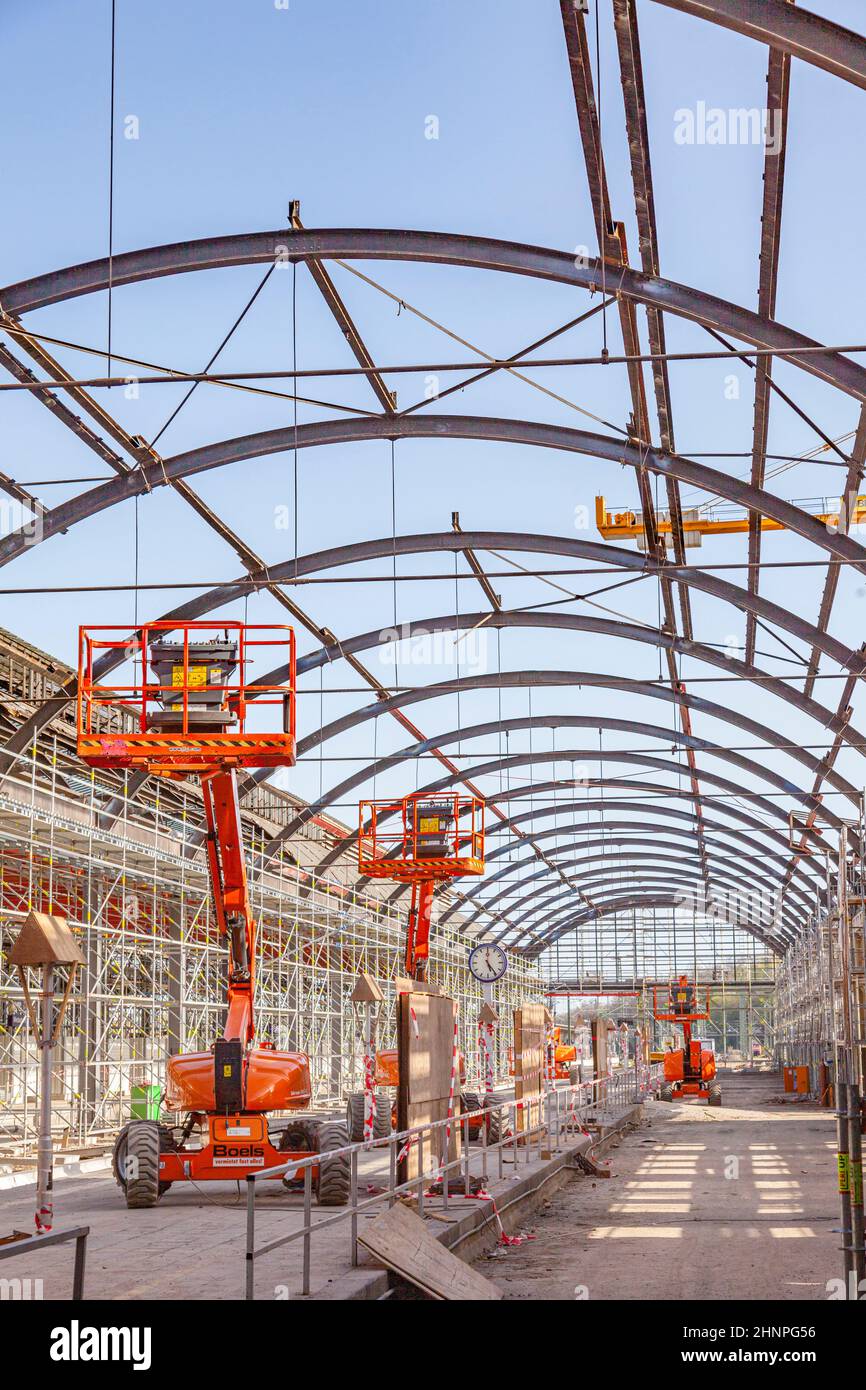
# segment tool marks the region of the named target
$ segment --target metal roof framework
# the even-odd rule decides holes
[[[532,851],[450,903],[446,913],[486,910],[506,942],[536,955],[575,924],[647,905],[675,906],[678,888],[700,879],[706,888],[742,880],[721,837],[739,837],[751,850],[736,853],[762,883],[778,886],[780,876],[767,861],[786,864],[773,930],[746,928],[779,951],[803,928],[816,876],[813,864],[783,852],[790,842],[766,822],[788,818],[774,802],[698,764],[697,755],[721,758],[741,774],[773,785],[806,812],[802,837],[819,841],[813,828],[819,808],[826,824],[843,823],[821,804],[826,783],[859,807],[859,792],[833,768],[843,746],[863,755],[863,738],[851,724],[851,700],[864,668],[864,649],[850,650],[827,633],[842,563],[866,573],[866,551],[841,527],[835,533],[763,488],[774,353],[860,401],[862,415],[848,463],[846,490],[857,489],[866,463],[866,368],[774,321],[791,57],[866,88],[866,39],[782,0],[655,0],[768,45],[768,106],[781,112],[782,154],[765,162],[757,313],[661,277],[636,0],[612,0],[642,269],[630,268],[623,226],[612,215],[582,4],[561,0],[562,20],[600,255],[582,263],[567,253],[502,241],[440,233],[348,229],[306,230],[293,203],[289,229],[152,248],[68,268],[0,289],[0,328],[44,375],[38,378],[7,346],[0,347],[0,365],[106,463],[114,478],[48,510],[16,480],[0,475],[0,489],[40,513],[44,541],[91,515],[163,486],[171,487],[239,557],[246,572],[163,617],[199,617],[246,593],[264,589],[323,645],[306,658],[306,670],[343,660],[376,692],[376,702],[308,735],[303,751],[383,713],[397,719],[416,741],[384,760],[388,765],[432,751],[449,774],[426,787],[433,791],[520,764],[598,757],[594,750],[557,750],[457,767],[441,750],[451,742],[511,726],[613,728],[671,742],[685,763],[608,749],[602,762],[633,762],[663,775],[687,771],[689,787],[598,776],[583,786],[642,788],[648,797],[685,798],[689,812],[652,805],[662,816],[682,816],[689,828],[660,826],[695,840],[690,854],[652,857],[664,866],[639,893],[621,891],[620,872],[646,858],[647,838],[630,832],[595,871],[539,844],[554,832],[535,829],[546,808],[508,816],[508,795],[487,796],[503,834],[523,839]],[[322,421],[209,444],[170,459],[126,431],[21,322],[20,316],[49,304],[151,278],[231,265],[277,262],[305,262],[383,413]],[[635,473],[647,530],[647,554],[639,557],[598,543],[512,533],[463,531],[368,541],[269,567],[192,488],[187,479],[208,469],[291,449],[359,439],[472,438],[546,447],[628,463]],[[633,414],[622,439],[533,421],[401,412],[322,262],[364,260],[428,262],[534,276],[614,296],[623,339]],[[373,632],[342,640],[310,617],[286,591],[293,579],[380,556],[437,551],[464,553],[491,607],[489,614],[440,615],[417,628],[522,627],[572,628],[657,646],[667,665],[668,684],[629,682],[634,695],[673,702],[681,724],[677,734],[648,722],[556,715],[486,724],[424,736],[403,711],[448,689],[514,686],[615,687],[617,679],[594,672],[519,671],[391,693],[356,656],[376,644]],[[754,368],[756,381],[751,480],[746,483],[676,453],[665,341],[664,313],[690,318],[718,339],[752,345],[738,354]],[[585,558],[658,583],[665,618],[659,629],[571,614],[542,614],[504,609],[478,555],[500,550]],[[787,746],[766,726],[686,690],[678,670],[681,656],[699,659],[757,684],[834,733],[823,759]],[[747,507],[750,517],[748,582],[744,590],[686,561],[679,483],[684,482]],[[761,516],[775,517],[829,556],[817,625],[759,595]],[[701,710],[792,756],[813,773],[811,788],[802,788],[755,762],[691,734],[691,710]],[[747,618],[745,660],[724,656],[694,638],[692,589],[732,602]],[[768,624],[809,644],[811,653],[803,692],[754,665],[758,624]],[[767,821],[725,804],[724,814],[752,833],[707,820],[704,781],[747,796]],[[59,711],[56,698],[35,711],[2,751],[3,772]],[[825,709],[812,698],[822,655],[848,675],[836,710]],[[654,446],[643,377],[638,307],[646,312],[659,443]],[[656,531],[651,475],[664,479],[672,525],[672,563]],[[305,819],[374,775],[372,762],[319,799],[277,838],[287,840]],[[514,898],[509,884],[488,898],[489,882],[504,881],[528,864],[542,864],[527,882],[543,881],[544,891]],[[15,533],[0,542],[0,566],[14,561],[33,541]],[[470,382],[507,368],[514,357],[494,359]],[[96,430],[67,405],[64,396],[95,423]]]

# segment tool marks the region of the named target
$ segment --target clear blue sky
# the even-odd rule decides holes
[[[289,198],[300,198],[305,224],[460,230],[570,250],[595,239],[556,0],[441,0],[437,5],[292,1],[286,12],[267,0],[185,2],[118,0],[114,250],[284,225]],[[44,1],[38,6],[4,6],[0,18],[4,57],[2,283],[107,254],[109,3]],[[679,108],[764,106],[767,52],[758,44],[641,0],[640,17],[662,274],[755,308],[763,151],[752,146],[683,148],[673,138]],[[861,340],[866,291],[859,267],[866,199],[861,177],[864,92],[795,61],[777,318],[828,342]],[[455,509],[466,527],[574,535],[574,509],[603,492],[613,503],[635,501],[634,478],[616,465],[489,444],[402,442],[397,446],[397,527],[404,532],[448,529]],[[559,286],[459,270],[366,263],[363,271],[489,353],[509,354],[590,305],[586,295]],[[120,352],[186,369],[200,369],[262,276],[258,267],[160,280],[114,292],[114,347]],[[391,533],[389,447],[370,444],[300,456],[300,550]],[[91,520],[15,562],[4,581],[23,585],[131,581],[135,510],[131,503]],[[164,489],[140,502],[140,578],[213,581],[239,573],[236,558]],[[725,399],[726,364],[672,366],[674,418],[681,452],[749,450],[753,392],[744,367],[739,401]],[[282,455],[201,476],[194,485],[270,561],[290,554],[291,533],[274,526],[275,508],[292,499],[292,457]],[[4,472],[26,481],[104,475],[104,467],[34,401],[7,393],[0,400]],[[339,268],[334,277],[378,361],[418,361],[473,356]],[[291,421],[291,403],[202,386],[159,443],[166,454]],[[125,595],[0,598],[0,622],[69,660],[79,621],[131,621],[134,599]],[[656,653],[599,639],[508,634],[502,638],[502,666],[590,668],[650,677],[659,674]],[[219,363],[241,369],[291,364],[291,271],[275,275]],[[614,211],[626,222],[635,263],[637,242],[610,4],[601,0],[601,119]],[[318,620],[344,635],[388,624],[394,599],[384,585],[344,585],[304,591],[302,601]],[[501,374],[441,408],[580,424],[575,410]],[[537,374],[549,388],[604,419],[623,425],[629,408],[623,372],[589,367]],[[303,266],[297,273],[299,364],[350,365],[350,356]],[[96,294],[28,316],[30,327],[100,348],[106,341],[106,296]],[[628,696],[538,691],[532,713],[567,708],[672,724],[671,706]],[[832,436],[854,428],[856,403],[782,366],[777,378]],[[177,387],[151,387],[136,402],[98,392],[129,430],[152,438],[181,397]],[[767,571],[761,591],[816,617],[822,571]],[[449,728],[495,717],[496,697],[477,695],[416,708],[422,728]],[[819,742],[820,732],[754,689],[738,690],[739,707],[804,742]],[[839,470],[802,465],[769,483],[785,498],[838,493]],[[742,614],[695,595],[697,635],[715,644],[743,634]],[[453,607],[453,583],[401,585],[399,616],[425,617]],[[861,641],[864,583],[845,575],[832,627],[850,645]],[[798,454],[816,438],[783,404],[773,403],[770,450]],[[643,583],[610,596],[610,605],[639,620],[656,621],[656,588]],[[322,381],[310,394],[366,409],[373,401],[360,381]],[[309,796],[354,764],[296,769],[289,784]],[[767,559],[821,558],[805,543],[785,534],[764,540]],[[500,584],[508,603],[539,603],[556,596],[534,580]],[[856,0],[825,0],[810,7],[850,27],[863,26]],[[710,346],[701,330],[667,316],[670,349]],[[598,319],[561,340],[562,351],[596,352],[601,342]],[[696,561],[742,560],[744,541],[707,542]],[[369,726],[329,751],[373,755],[373,729]],[[750,741],[704,717],[695,730],[724,744]],[[166,610],[183,595],[171,591],[141,599],[139,615]],[[788,672],[779,646],[761,637],[765,668]],[[399,378],[400,405],[424,392],[421,379]],[[70,369],[90,374],[100,359],[61,353]],[[357,702],[335,693],[323,698],[326,719]],[[401,747],[405,736],[381,724],[377,749]],[[250,620],[279,616],[264,597],[250,603]],[[56,503],[78,487],[41,485],[33,489]],[[484,608],[481,591],[462,585],[461,606]],[[319,703],[307,695],[301,706],[302,729],[310,728]],[[526,713],[527,696],[508,693],[503,713]],[[401,678],[440,679],[450,671],[405,668]],[[711,698],[735,699],[728,685],[694,687]],[[815,694],[835,705],[839,684],[822,681]],[[634,736],[606,735],[606,748],[636,747]],[[124,139],[126,117],[138,118],[140,139]],[[862,762],[845,759],[840,765],[862,784]],[[787,759],[765,762],[807,781]],[[439,139],[424,138],[430,115],[439,118]],[[557,746],[581,746],[581,735],[559,734]],[[434,567],[421,560],[402,562],[401,573]],[[708,676],[707,668],[685,662],[684,676]],[[333,413],[302,405],[301,421]],[[719,465],[747,474],[746,457]]]

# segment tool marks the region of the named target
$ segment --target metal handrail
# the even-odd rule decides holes
[[[471,1151],[469,1147],[469,1123],[481,1117],[481,1177],[485,1188],[489,1177],[488,1159],[491,1152],[498,1155],[498,1177],[502,1178],[505,1149],[511,1151],[516,1169],[522,1148],[528,1163],[533,1142],[540,1157],[543,1142],[558,1152],[560,1135],[583,1126],[593,1112],[628,1101],[639,1104],[662,1083],[662,1066],[642,1064],[591,1082],[547,1087],[536,1100],[504,1100],[457,1116],[430,1122],[376,1140],[353,1143],[328,1152],[328,1158],[350,1155],[350,1192],[348,1205],[313,1222],[313,1169],[323,1161],[319,1153],[247,1175],[245,1274],[245,1299],[255,1298],[255,1264],[265,1255],[299,1240],[303,1242],[302,1295],[310,1293],[312,1235],[344,1220],[350,1223],[350,1252],[352,1268],[358,1265],[358,1216],[385,1199],[391,1208],[400,1195],[416,1191],[419,1215],[423,1215],[426,1188],[433,1182],[442,1181],[442,1209],[447,1212],[451,1174],[456,1168],[459,1188],[461,1168],[463,1196],[471,1196]],[[256,1183],[284,1176],[303,1177],[303,1222],[299,1228],[255,1247]],[[358,1159],[378,1149],[388,1150],[388,1185],[379,1193],[358,1200]],[[398,1155],[414,1142],[419,1148],[419,1174],[401,1184],[397,1182]],[[445,1160],[452,1131],[462,1126],[463,1155]],[[498,1112],[502,1139],[489,1143],[487,1117]],[[446,1131],[438,1147],[434,1142],[440,1131]],[[431,1158],[425,1168],[425,1148]],[[532,1113],[538,1111],[538,1123]]]
[[[89,1226],[64,1229],[21,1238],[12,1238],[0,1243],[0,1260],[27,1253],[34,1253],[45,1247],[75,1240],[72,1301],[82,1301],[84,1297],[84,1285],[87,1239],[90,1232]]]

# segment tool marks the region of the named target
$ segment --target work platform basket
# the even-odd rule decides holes
[[[176,623],[161,621],[142,626],[137,632],[104,626],[80,628],[77,709],[77,751],[82,760],[94,767],[143,770],[151,774],[179,777],[216,768],[281,766],[295,763],[295,641],[293,629],[284,625],[249,625],[234,621]],[[269,709],[248,728],[251,714],[274,704],[282,708],[277,730],[262,731],[259,726],[271,722]]]
[[[408,882],[484,874],[484,802],[474,796],[417,794],[401,800],[361,801],[359,808],[359,871],[366,876]]]
[[[709,1003],[710,989],[707,985],[699,997],[698,987],[688,982],[678,981],[667,986],[653,985],[653,1017],[659,1021],[677,1022],[706,1020],[711,1016]],[[663,992],[661,1004],[658,996],[660,988]]]

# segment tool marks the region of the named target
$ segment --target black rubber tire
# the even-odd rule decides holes
[[[128,1152],[128,1141],[129,1131],[135,1126],[143,1124],[153,1124],[159,1135],[159,1153],[177,1152],[178,1147],[173,1132],[168,1126],[150,1121],[129,1121],[123,1127],[117,1137],[112,1154],[111,1166],[114,1179],[126,1194],[127,1184],[125,1174],[125,1165]],[[156,1200],[169,1190],[172,1184],[167,1181],[159,1181]],[[127,1200],[128,1207],[155,1204],[153,1203],[133,1203]]]
[[[392,1100],[389,1092],[380,1092],[376,1097],[376,1107],[374,1121],[373,1135],[374,1139],[381,1139],[389,1137],[393,1131],[392,1110]]]
[[[482,1101],[479,1095],[473,1092],[461,1092],[459,1096],[458,1114],[459,1118],[468,1113],[476,1112],[482,1108]],[[480,1127],[472,1129],[467,1131],[468,1127],[461,1124],[461,1135],[466,1134],[468,1142],[481,1141],[481,1131]]]
[[[296,1118],[292,1117],[281,1133],[278,1146],[279,1151],[285,1153],[317,1153],[320,1121],[316,1119]],[[281,1180],[284,1187],[291,1191],[296,1191],[299,1185],[303,1185],[303,1170],[297,1177],[284,1174]]]
[[[673,1093],[672,1086],[668,1083],[661,1085],[658,1095],[659,1101],[672,1102],[673,1098]]]
[[[491,1112],[486,1116],[487,1136],[487,1145],[499,1144],[504,1136],[503,1113],[501,1109],[492,1108],[498,1104],[495,1095],[484,1095],[483,1106]]]
[[[320,1120],[302,1118],[298,1119],[293,1117],[288,1122],[280,1135],[278,1147],[280,1152],[316,1153],[317,1149]]]
[[[159,1183],[159,1158],[161,1150],[161,1127],[156,1121],[131,1121],[123,1128],[116,1142],[112,1162],[112,1168],[116,1179],[124,1191],[128,1209],[141,1209],[154,1207],[169,1184]],[[135,1177],[129,1175],[128,1164],[134,1160],[136,1164]]]
[[[722,1101],[721,1087],[719,1083],[713,1082],[709,1086],[708,1105],[714,1107],[721,1107]]]
[[[365,1098],[363,1092],[350,1094],[347,1101],[346,1114],[346,1125],[349,1136],[351,1142],[362,1142],[364,1135]]]
[[[350,1142],[347,1128],[344,1122],[339,1120],[324,1120],[318,1128],[318,1151],[322,1155],[316,1186],[317,1205],[331,1207],[345,1206],[349,1201],[351,1176],[350,1156],[345,1153],[329,1160],[324,1156],[331,1151],[346,1147]]]

